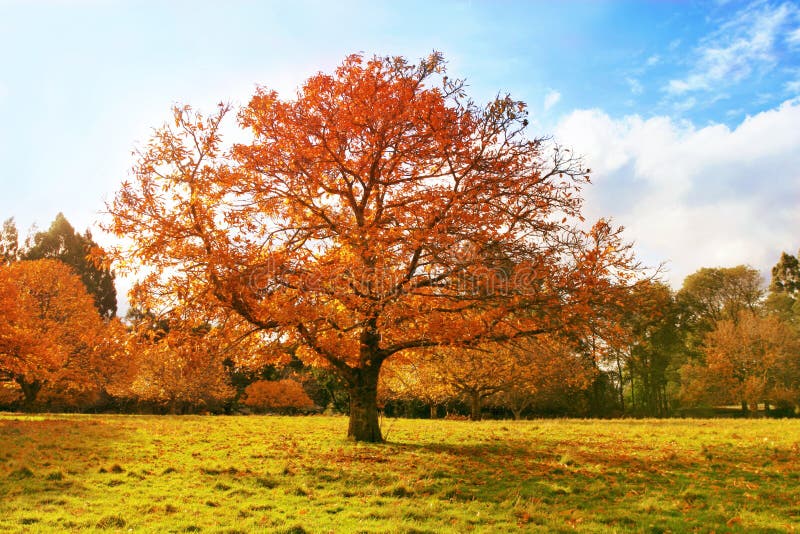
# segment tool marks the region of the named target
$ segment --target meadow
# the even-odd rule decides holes
[[[343,417],[38,415],[0,414],[0,531],[249,532],[505,532],[519,530],[531,532],[784,532],[800,529],[800,420],[601,420],[465,421],[383,420],[387,444],[375,445],[349,442],[344,438],[347,421]]]

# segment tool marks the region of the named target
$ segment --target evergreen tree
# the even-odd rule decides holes
[[[80,277],[93,299],[100,315],[105,318],[110,318],[116,315],[117,309],[116,290],[114,284],[114,275],[109,268],[97,265],[90,256],[94,250],[99,250],[98,245],[93,241],[91,233],[87,230],[83,235],[77,233],[62,213],[58,213],[47,232],[36,232],[29,244],[29,248],[22,253],[22,259],[31,260],[43,259],[47,258],[60,260],[70,266]]]
[[[769,294],[766,303],[767,308],[770,312],[775,313],[784,320],[800,326],[800,267],[799,252],[797,257],[783,252],[777,264],[772,269],[772,276]]]

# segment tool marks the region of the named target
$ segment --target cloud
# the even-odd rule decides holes
[[[792,47],[800,47],[800,27],[799,27],[788,33],[786,40],[787,44]]]
[[[561,95],[558,91],[550,90],[545,96],[543,106],[545,112],[549,111],[552,108],[561,100]]]
[[[651,55],[651,56],[647,58],[645,65],[648,67],[656,66],[659,62],[660,64],[661,59],[659,55]]]
[[[775,46],[780,37],[786,33],[787,24],[799,16],[798,8],[791,4],[785,3],[775,6],[756,4],[739,11],[729,20],[724,22],[719,29],[703,39],[695,51],[696,58],[690,73],[683,78],[670,80],[665,89],[669,94],[678,95],[693,91],[707,91],[714,90],[722,84],[737,83],[748,77],[756,68],[771,68],[777,62]]]
[[[659,116],[645,119],[637,115],[614,119],[600,110],[576,110],[561,120],[554,134],[557,140],[585,156],[587,165],[593,169],[593,186],[586,188],[587,212],[591,217],[612,216],[617,223],[625,226],[627,236],[636,242],[637,253],[650,266],[668,260],[668,280],[677,289],[686,276],[702,267],[750,264],[766,275],[782,251],[797,251],[800,241],[796,229],[800,227],[800,136],[800,99],[793,99],[774,109],[746,118],[732,130],[724,125],[696,126],[690,122]]]
[[[625,80],[628,84],[630,88],[631,93],[635,95],[642,94],[643,90],[642,83],[638,79],[631,77],[626,77]]]

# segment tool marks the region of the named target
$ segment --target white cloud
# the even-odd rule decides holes
[[[557,91],[551,89],[545,96],[543,106],[545,112],[550,110],[553,107],[559,102],[561,98],[561,94]]]
[[[668,279],[677,289],[685,276],[704,266],[730,266],[749,263],[766,274],[782,251],[796,251],[800,246],[797,230],[800,226],[800,128],[800,99],[794,99],[776,108],[745,119],[734,130],[720,124],[699,128],[687,121],[677,121],[663,116],[646,119],[636,116],[613,118],[599,110],[577,110],[563,119],[556,130],[556,139],[585,155],[587,165],[593,169],[593,186],[586,188],[587,212],[591,217],[610,216],[627,228],[626,235],[637,243],[637,250],[644,262],[653,265],[668,259]]]
[[[786,38],[786,42],[793,47],[800,47],[800,26],[789,33]]]
[[[696,97],[690,97],[675,103],[673,107],[677,113],[684,113],[692,109],[697,103]]]
[[[775,44],[784,33],[788,23],[798,16],[798,8],[791,4],[785,3],[777,6],[755,4],[740,11],[731,19],[722,24],[719,29],[701,41],[700,46],[695,50],[697,57],[691,72],[684,78],[670,80],[665,90],[672,94],[679,95],[691,91],[705,91],[714,90],[722,84],[735,83],[745,79],[758,67],[771,67],[776,61]]]
[[[659,63],[661,59],[659,55],[652,55],[646,59],[646,67],[650,67],[654,66]]]
[[[626,77],[625,80],[628,84],[630,88],[631,93],[635,95],[643,94],[643,87],[641,83],[638,79],[630,77]]]
[[[796,80],[795,80],[787,82],[784,87],[787,92],[792,93],[800,93],[800,79]]]

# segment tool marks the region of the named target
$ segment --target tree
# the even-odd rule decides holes
[[[137,319],[124,339],[124,350],[127,360],[127,370],[120,374],[115,385],[116,395],[153,405],[175,415],[193,409],[212,409],[235,396],[236,390],[232,387],[226,361],[245,366],[248,359],[256,358],[257,340],[243,335],[236,317],[217,317],[214,321],[170,315],[159,316],[149,312],[130,314]]]
[[[69,265],[80,277],[87,290],[92,296],[99,313],[107,319],[115,316],[117,311],[116,290],[114,286],[114,275],[108,267],[102,265],[105,253],[93,240],[91,234],[88,230],[82,235],[78,234],[63,215],[59,212],[47,232],[39,232],[34,235],[28,249],[22,252],[21,257],[28,260],[46,259],[57,259]]]
[[[798,258],[784,252],[772,270],[772,276],[767,299],[765,304],[768,310],[779,315],[782,319],[791,323],[800,328],[800,262]]]
[[[742,311],[755,312],[760,305],[764,294],[762,277],[758,271],[747,266],[742,265],[729,268],[703,268],[685,278],[682,288],[675,297],[682,311],[679,319],[681,328],[687,333],[689,348],[697,352],[705,334],[713,330],[717,322],[721,320],[737,321]]]
[[[3,222],[2,230],[0,230],[0,264],[9,263],[17,260],[19,255],[19,238],[17,229],[13,218],[10,218]]]
[[[502,95],[482,108],[466,97],[463,82],[445,77],[442,57],[436,53],[414,65],[399,58],[349,56],[333,75],[313,75],[290,101],[262,87],[239,114],[239,124],[251,132],[252,141],[224,149],[219,128],[230,107],[223,105],[209,118],[184,107],[174,109],[174,124],[165,125],[141,154],[133,175],[109,205],[111,232],[133,239],[130,247],[116,250],[115,257],[134,271],[144,264],[152,271],[142,284],[149,307],[222,308],[235,312],[255,327],[299,348],[296,354],[306,362],[330,367],[346,382],[351,400],[348,435],[359,441],[382,441],[376,408],[378,380],[382,364],[395,354],[424,347],[469,346],[582,327],[593,300],[601,299],[605,281],[630,272],[631,257],[617,230],[602,220],[589,229],[582,228],[580,187],[587,181],[586,171],[570,152],[525,135],[528,123],[524,104]]]
[[[800,294],[800,262],[797,257],[791,255],[783,252],[777,264],[771,270],[772,277],[769,291],[785,293],[797,299]]]
[[[677,388],[677,369],[682,362],[681,357],[685,349],[683,336],[678,327],[679,311],[673,293],[669,287],[659,282],[638,283],[631,293],[628,311],[621,320],[627,334],[626,343],[614,352],[619,380],[623,385],[625,372],[630,383],[630,408],[636,413],[651,416],[666,416],[670,410],[669,390]]]
[[[20,386],[27,406],[32,405],[44,385],[60,382],[76,390],[83,390],[95,383],[97,378],[95,372],[99,368],[98,359],[103,356],[96,349],[102,342],[103,324],[83,284],[67,265],[55,260],[19,261],[0,268],[0,372]]]
[[[511,344],[507,349],[510,357],[507,380],[503,387],[491,398],[492,402],[510,410],[516,420],[520,419],[524,411],[532,407],[546,405],[556,398],[568,398],[590,387],[595,376],[595,368],[579,355],[570,344],[554,336],[542,336],[535,339],[525,339]]]
[[[776,390],[783,391],[797,385],[785,383],[789,375],[784,372],[793,366],[798,348],[797,338],[787,326],[774,315],[763,316],[743,310],[736,321],[727,318],[717,322],[714,329],[706,335],[704,345],[705,363],[689,363],[681,370],[684,380],[683,398],[691,402],[723,403],[730,402],[740,403],[743,412],[747,413],[762,400],[767,404],[775,398]]]
[[[399,355],[391,359],[384,364],[379,385],[379,397],[381,401],[392,400],[405,401],[418,400],[428,405],[431,419],[435,419],[438,414],[438,407],[456,396],[456,392],[446,378],[439,373],[435,364],[438,360],[432,361],[425,350],[420,350],[418,354],[410,351],[406,354]]]
[[[244,402],[247,406],[263,410],[306,410],[314,408],[314,403],[305,391],[300,383],[290,378],[276,381],[260,380],[249,385],[246,389]]]

